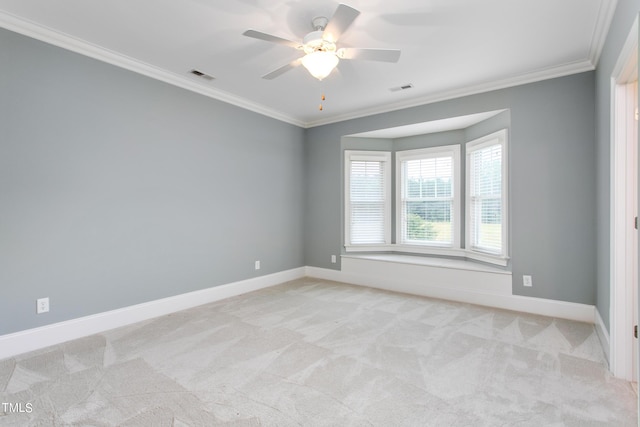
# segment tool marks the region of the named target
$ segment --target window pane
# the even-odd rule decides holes
[[[479,248],[492,252],[500,252],[502,248],[502,226],[501,221],[502,209],[502,204],[500,199],[476,199],[472,204],[472,214],[473,216],[472,229],[473,246]]]
[[[369,201],[382,200],[384,197],[384,179],[382,162],[370,161],[353,161],[351,169],[351,201]]]
[[[452,205],[452,201],[407,201],[404,205],[406,231],[405,239],[408,241],[413,241],[437,243],[450,243],[453,238]]]
[[[402,174],[401,189],[402,199],[400,209],[402,226],[400,234],[400,241],[415,244],[447,246],[452,244],[454,235],[453,208],[454,163],[453,155],[442,155],[435,157],[426,153],[424,158],[401,161]]]
[[[497,195],[501,194],[502,178],[502,149],[501,145],[494,145],[474,152],[472,158],[472,167],[474,172],[472,177],[474,181],[473,189],[475,195],[482,196]]]
[[[429,197],[451,197],[452,193],[453,158],[449,157],[428,158],[424,159],[411,160],[403,162],[405,174],[405,195],[410,198]]]
[[[363,203],[352,205],[351,218],[351,244],[375,244],[384,243],[384,203]]]
[[[367,161],[353,160],[350,165],[350,187],[349,191],[351,212],[350,213],[350,231],[349,242],[354,245],[361,244],[385,244],[385,210],[386,206],[385,195],[385,174],[383,161]]]
[[[470,244],[473,248],[492,253],[502,253],[503,236],[502,217],[503,208],[502,193],[502,143],[496,143],[470,152],[470,192],[469,197],[470,203],[469,210],[470,214],[469,223],[471,240]]]
[[[502,204],[500,199],[486,199],[481,201],[481,224],[501,224]]]

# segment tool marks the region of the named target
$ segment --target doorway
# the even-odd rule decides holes
[[[638,213],[638,123],[637,119],[638,91],[638,19],[636,19],[612,75],[611,126],[611,259],[610,352],[610,369],[615,376],[637,383],[638,377],[637,356],[637,341],[634,337],[634,327],[638,322],[638,234],[635,223]]]

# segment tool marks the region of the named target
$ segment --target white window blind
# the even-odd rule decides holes
[[[467,150],[468,185],[467,192],[467,210],[468,244],[471,250],[482,252],[494,255],[506,256],[506,169],[504,164],[505,152],[505,138],[506,132],[502,131],[478,141],[469,143]]]
[[[399,202],[397,207],[399,220],[398,225],[398,241],[402,244],[411,244],[452,247],[455,243],[457,221],[456,184],[457,179],[455,171],[458,167],[459,157],[459,148],[453,146],[449,149],[423,149],[397,153],[400,172],[399,179]]]
[[[390,243],[390,232],[389,228],[390,218],[390,211],[389,200],[390,194],[389,169],[390,154],[385,152],[368,154],[348,151],[346,156],[347,172],[346,202],[347,206],[346,225],[346,246],[361,245],[384,245]]]

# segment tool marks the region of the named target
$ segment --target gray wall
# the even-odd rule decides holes
[[[0,29],[0,287],[0,334],[8,333],[305,265],[338,269],[329,256],[342,254],[342,136],[356,133],[499,109],[510,110],[511,248],[514,293],[597,305],[603,319],[608,320],[608,89],[604,82],[639,7],[638,0],[621,0],[597,73],[590,72],[304,130]],[[35,316],[35,298],[51,297],[51,313]],[[522,288],[522,274],[533,274],[534,288]],[[262,260],[261,271],[253,271],[253,260]],[[467,140],[477,130],[467,130]]]
[[[607,328],[609,328],[610,304],[610,197],[610,143],[610,119],[611,81],[612,73],[635,18],[640,10],[640,0],[618,0],[616,10],[596,72],[596,108],[597,182],[596,186],[597,196],[597,226],[598,230],[597,241],[597,309]]]
[[[510,185],[511,255],[514,294],[590,304],[596,303],[596,196],[593,190],[596,182],[596,156],[594,136],[595,94],[595,77],[593,71],[516,87],[313,128],[306,131],[307,199],[305,210],[305,247],[306,265],[339,269],[339,264],[330,264],[330,255],[342,253],[341,206],[341,137],[356,133],[500,109],[510,109]],[[522,287],[522,274],[532,274],[533,288]],[[469,137],[473,134],[478,129],[469,130]]]
[[[303,266],[304,152],[304,130],[10,32],[0,29],[0,335],[261,275]],[[50,297],[51,313],[35,315],[35,300],[40,297]],[[254,260],[262,260],[262,270],[254,271]]]

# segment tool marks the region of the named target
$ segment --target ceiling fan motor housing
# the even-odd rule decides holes
[[[311,24],[312,22],[312,28],[316,31],[323,31],[326,27],[329,21],[326,17],[320,16],[312,19]]]
[[[318,30],[309,33],[305,36],[303,40],[305,53],[311,53],[316,51],[335,52],[336,50],[336,44],[323,39],[323,30]]]

